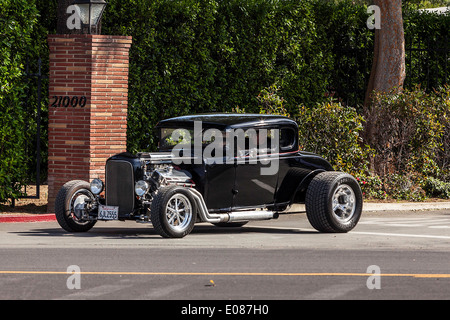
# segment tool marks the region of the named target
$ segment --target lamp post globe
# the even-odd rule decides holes
[[[80,17],[82,26],[83,33],[94,34],[99,34],[99,25],[104,11],[107,4],[105,0],[76,0],[71,4],[75,6],[78,13]]]

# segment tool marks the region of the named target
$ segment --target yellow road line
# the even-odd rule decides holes
[[[450,274],[402,274],[398,273],[394,274],[384,274],[362,273],[257,273],[235,272],[130,272],[84,271],[78,273],[82,275],[145,275],[164,276],[168,275],[177,276],[287,276],[310,277],[333,276],[360,277],[367,277],[376,275],[383,277],[402,277],[425,278],[450,278]],[[57,271],[20,271],[0,271],[0,274],[23,274],[52,275],[72,274],[71,272]]]

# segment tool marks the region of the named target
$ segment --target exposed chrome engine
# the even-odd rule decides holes
[[[142,200],[150,200],[158,190],[160,187],[175,185],[186,187],[194,187],[195,183],[192,179],[192,175],[187,171],[182,169],[177,166],[173,165],[173,155],[170,153],[139,153],[137,156],[139,157],[142,164],[143,175],[144,179],[143,182],[137,181],[135,191],[138,196],[142,197]]]

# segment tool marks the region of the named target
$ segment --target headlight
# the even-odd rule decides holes
[[[103,186],[103,182],[99,179],[95,178],[97,179],[92,180],[92,182],[90,184],[90,189],[93,194],[96,195],[100,194],[103,190],[104,184]]]
[[[149,186],[147,182],[142,180],[140,180],[136,182],[135,187],[135,192],[138,196],[142,196],[147,193],[148,189],[149,191]]]

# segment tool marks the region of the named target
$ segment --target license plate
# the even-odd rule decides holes
[[[101,220],[118,220],[119,207],[115,206],[109,206],[99,205],[98,215],[98,219]]]

